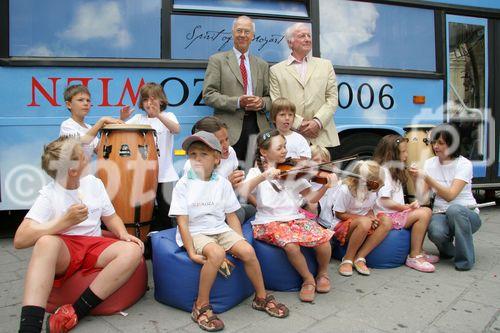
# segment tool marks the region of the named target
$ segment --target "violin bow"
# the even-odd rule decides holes
[[[326,162],[311,166],[306,166],[298,169],[294,169],[282,172],[280,176],[306,171],[310,169],[319,168],[319,167],[334,164],[353,160],[358,158],[358,155],[351,155],[353,156],[349,156],[339,159],[328,162]]]

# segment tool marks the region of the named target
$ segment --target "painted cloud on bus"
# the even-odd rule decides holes
[[[51,6],[46,6],[45,1],[33,0],[10,1],[11,23],[10,56],[70,57],[101,57],[124,58],[160,58],[161,36],[161,0],[128,0],[124,1],[96,0],[92,1],[80,0],[51,0]]]
[[[367,3],[347,2],[340,0],[334,0],[327,4],[333,10],[325,10],[321,11],[321,21],[326,23],[321,25],[322,31],[320,37],[322,52],[324,57],[333,59],[334,64],[338,63],[347,66],[355,66],[370,67],[370,62],[368,58],[364,53],[357,52],[352,49],[367,42],[373,38],[376,27],[377,20],[379,16],[376,7],[372,4]],[[334,24],[328,24],[325,22],[334,22]],[[325,1],[322,5],[327,5]]]
[[[87,41],[95,39],[102,39],[118,48],[125,48],[132,44],[132,38],[123,19],[124,16],[120,9],[118,3],[113,1],[105,3],[84,3],[77,7],[74,20],[70,26],[66,30],[61,33],[61,37],[68,39],[75,39],[78,41]]]

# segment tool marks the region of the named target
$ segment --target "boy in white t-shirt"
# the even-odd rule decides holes
[[[28,332],[41,331],[47,300],[52,287],[58,287],[78,270],[90,272],[97,269],[102,269],[95,279],[74,304],[63,305],[52,315],[48,317],[47,332],[68,332],[87,314],[126,282],[140,263],[144,247],[140,239],[128,234],[121,219],[116,213],[101,181],[91,174],[80,178],[87,165],[87,158],[83,151],[80,141],[73,137],[61,137],[45,146],[42,158],[42,167],[54,180],[42,188],[39,196],[16,232],[13,245],[18,249],[34,247],[26,275],[20,327],[20,332]],[[118,239],[103,238],[100,230],[101,220]]]
[[[205,131],[214,134],[220,142],[222,150],[220,162],[215,170],[217,174],[228,179],[232,183],[233,189],[237,189],[244,179],[246,173],[242,170],[238,170],[239,162],[235,151],[229,144],[229,139],[227,125],[220,119],[214,116],[208,116],[201,119],[194,124],[191,132],[194,134],[200,131]],[[256,211],[255,206],[255,198],[251,195],[248,199],[248,203],[242,203],[240,208],[235,212],[241,223],[243,223],[250,218],[254,216]],[[184,165],[184,174],[190,170],[191,166],[189,158]]]
[[[157,195],[156,193],[157,212],[151,226],[151,230],[161,230],[172,227],[172,223],[168,216],[172,190],[175,183],[178,179],[178,175],[173,166],[173,148],[174,134],[180,133],[180,125],[175,115],[170,112],[165,112],[168,102],[167,97],[162,86],[154,82],[150,82],[142,86],[139,92],[140,96],[138,104],[140,109],[146,112],[146,114],[137,114],[125,122],[128,124],[145,125],[150,125],[156,132],[157,146],[159,150],[158,163],[159,165]]]
[[[285,98],[278,98],[273,101],[270,114],[271,120],[275,125],[280,134],[284,136],[286,140],[287,158],[298,159],[311,159],[311,150],[308,141],[300,134],[292,130],[292,126],[295,118],[296,108],[292,102]]]
[[[200,281],[198,295],[193,307],[191,315],[202,329],[210,331],[222,330],[224,326],[223,322],[214,314],[209,302],[210,291],[216,277],[219,268],[225,259],[225,252],[229,252],[244,262],[246,272],[256,291],[252,307],[276,317],[287,317],[288,309],[266,293],[259,262],[251,245],[243,238],[240,223],[234,213],[240,206],[230,182],[225,178],[219,175],[214,171],[219,162],[222,148],[218,140],[214,134],[204,131],[200,131],[184,139],[182,147],[188,154],[191,164],[191,168],[177,183],[173,191],[169,216],[176,217],[178,225],[176,239],[179,246],[184,246],[190,258],[195,262],[203,266],[200,273]]]
[[[122,121],[111,117],[101,117],[96,124],[92,126],[84,122],[91,108],[91,96],[87,87],[83,85],[71,85],[66,88],[64,94],[64,98],[66,106],[71,113],[71,117],[61,123],[59,136],[67,136],[72,135],[80,137],[84,151],[87,157],[91,157],[97,148],[98,142],[97,134],[102,127],[109,124],[123,123]],[[126,106],[120,110],[121,114],[127,114],[130,110],[129,106]]]

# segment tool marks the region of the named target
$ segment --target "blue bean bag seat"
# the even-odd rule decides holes
[[[151,234],[153,269],[153,275],[155,287],[155,299],[160,302],[186,311],[191,312],[193,304],[197,297],[198,291],[200,271],[202,266],[191,260],[184,248],[180,248],[175,241],[175,235],[176,227]],[[216,313],[222,313],[232,308],[254,293],[254,289],[245,272],[243,263],[229,255],[227,258],[233,262],[236,266],[231,276],[227,279],[218,274],[210,293],[210,303]],[[242,226],[245,237],[251,244],[253,240],[251,226],[247,223]]]
[[[253,244],[256,254],[261,266],[266,289],[277,291],[295,291],[299,290],[303,282],[302,278],[290,263],[286,254],[283,249],[255,239]],[[314,276],[317,272],[317,263],[315,255],[315,251],[311,248],[302,247],[301,249],[306,259],[309,269]]]
[[[370,253],[366,258],[368,267],[381,269],[398,267],[404,264],[407,256],[410,250],[410,245],[411,231],[404,228],[400,230],[392,229],[383,241],[373,250]],[[341,246],[334,236],[333,239],[333,255],[335,259],[342,260],[347,249],[347,244]]]

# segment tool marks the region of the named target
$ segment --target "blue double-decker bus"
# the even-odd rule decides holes
[[[183,129],[175,142],[176,154],[182,155],[180,144],[196,120],[214,111],[203,103],[201,92],[207,60],[211,54],[232,48],[231,24],[234,18],[242,14],[253,17],[257,30],[250,50],[272,64],[282,60],[290,54],[283,34],[287,27],[296,22],[310,23],[313,31],[313,54],[331,60],[336,71],[339,94],[339,106],[334,116],[341,142],[338,154],[369,156],[382,135],[403,132],[409,124],[437,124],[447,120],[457,122],[462,133],[462,153],[474,162],[474,187],[492,190],[500,188],[498,126],[495,122],[500,110],[500,53],[500,0],[262,0],[246,1],[214,0],[73,0],[0,0],[0,211],[27,209],[36,197],[38,189],[48,180],[38,166],[43,145],[58,136],[60,123],[70,115],[64,106],[63,91],[68,84],[81,83],[90,87],[93,106],[87,121],[91,124],[104,115],[118,116],[118,110],[125,105],[136,105],[141,84],[151,81],[162,83],[169,100],[169,110],[175,113]]]

